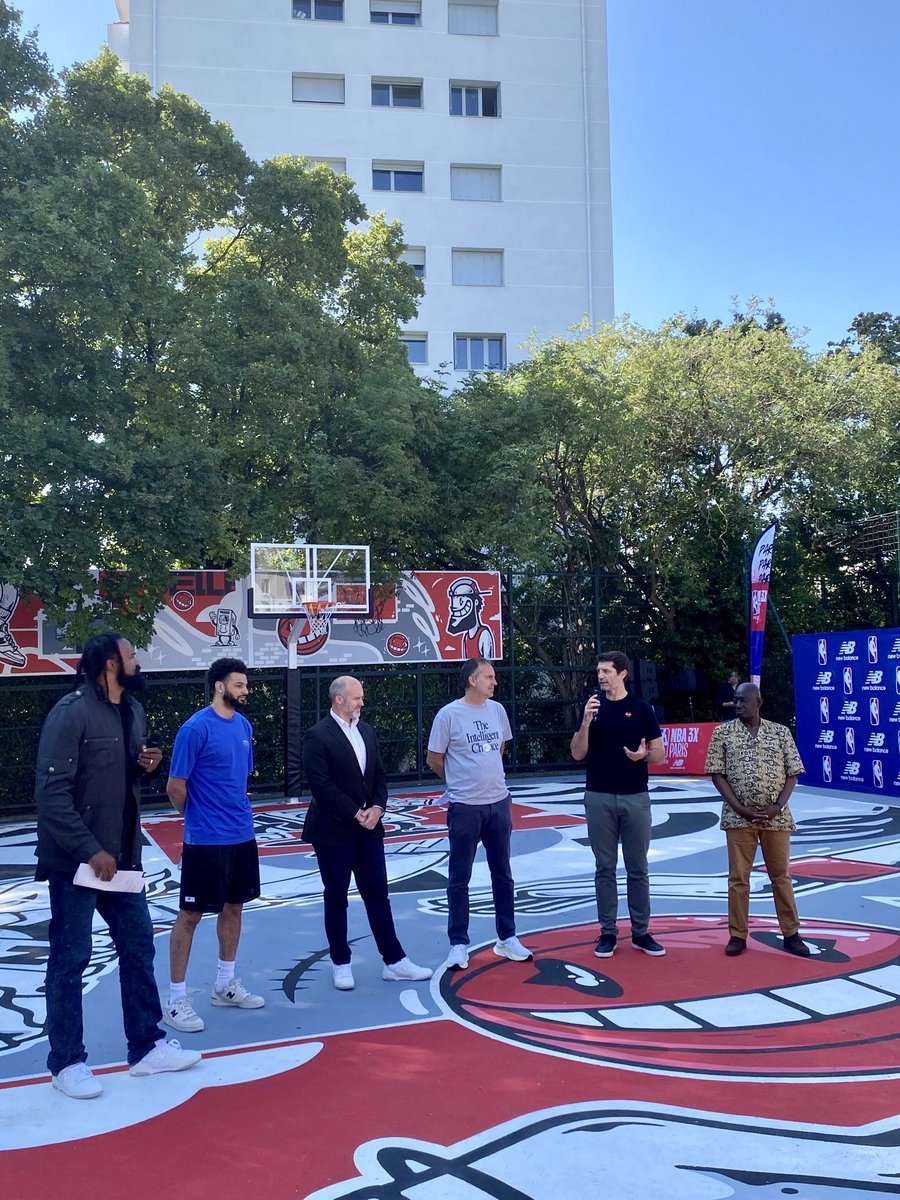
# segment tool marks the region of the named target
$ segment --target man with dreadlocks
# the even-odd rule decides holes
[[[153,930],[145,893],[105,889],[120,870],[141,871],[140,776],[159,767],[162,751],[147,744],[145,711],[132,695],[143,682],[132,644],[111,631],[91,638],[85,645],[76,676],[76,687],[55,704],[42,729],[36,765],[37,859],[36,879],[48,882],[51,915],[46,983],[48,1062],[54,1088],[72,1098],[89,1099],[104,1091],[86,1064],[87,1055],[83,1039],[82,976],[91,959],[93,915],[98,912],[107,925],[118,956],[123,1014],[130,1074],[139,1076],[186,1069],[201,1059],[199,1052],[183,1050],[177,1041],[167,1041],[160,1025],[162,1013],[153,970],[154,952]],[[80,864],[86,864],[98,886],[84,886],[73,881]]]

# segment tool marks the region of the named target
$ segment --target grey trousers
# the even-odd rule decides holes
[[[623,795],[585,791],[585,806],[589,838],[595,861],[595,888],[601,933],[615,936],[617,932],[618,895],[616,877],[618,846],[621,841],[627,880],[627,897],[632,937],[638,937],[648,932],[650,913],[649,881],[647,856],[651,833],[651,812],[649,792]]]

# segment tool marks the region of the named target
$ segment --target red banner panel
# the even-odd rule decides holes
[[[708,746],[713,731],[717,726],[717,722],[703,722],[701,723],[667,724],[661,726],[666,758],[662,763],[649,766],[650,774],[705,775],[705,765]]]

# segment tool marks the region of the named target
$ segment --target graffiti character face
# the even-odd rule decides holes
[[[528,935],[535,960],[509,971],[488,949],[471,955],[469,970],[440,978],[440,996],[457,1017],[494,1036],[546,1052],[666,1074],[754,1078],[867,1078],[900,1075],[900,1057],[888,1050],[900,1032],[900,934],[862,926],[821,921],[804,921],[803,938],[814,948],[811,960],[799,960],[783,952],[775,922],[758,919],[751,923],[750,950],[736,971],[722,956],[728,923],[720,917],[672,916],[655,919],[653,932],[664,939],[669,954],[648,973],[644,957],[623,946],[611,961],[600,964],[592,954],[594,927],[579,927]]]
[[[450,604],[450,613],[447,629],[450,634],[462,634],[476,630],[479,624],[479,616],[484,602],[481,594],[474,580],[464,577],[453,582],[448,589],[448,596]]]

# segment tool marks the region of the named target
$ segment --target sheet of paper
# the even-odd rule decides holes
[[[141,871],[127,870],[121,870],[109,881],[102,881],[88,864],[84,863],[78,867],[73,880],[74,884],[104,891],[127,893],[138,893],[143,891],[145,886],[144,876]]]

